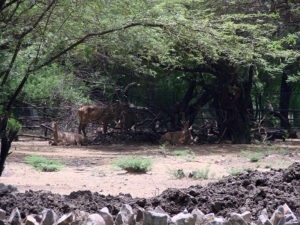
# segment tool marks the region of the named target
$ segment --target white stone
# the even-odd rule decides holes
[[[25,225],[39,225],[40,224],[36,219],[34,215],[28,215],[26,218]]]
[[[105,222],[106,225],[112,225],[114,224],[113,219],[113,217],[110,213],[107,207],[105,207],[101,209],[99,213],[103,218]]]
[[[230,217],[228,221],[233,225],[247,225],[247,223],[243,218],[241,214],[236,213],[232,213],[231,212]]]
[[[117,214],[115,222],[116,225],[124,225],[122,224],[131,225],[135,225],[135,223],[134,214],[131,206],[127,204],[123,204],[121,208],[119,213]]]
[[[14,208],[8,220],[9,224],[12,225],[20,225],[22,224],[20,212],[19,212],[18,208]]]
[[[284,210],[281,206],[281,209],[280,207],[276,210],[275,210],[270,219],[270,221],[273,225],[277,225],[278,224],[280,220],[284,218]]]
[[[244,220],[248,223],[252,222],[251,221],[251,212],[250,211],[246,211],[241,214],[241,215]]]
[[[198,216],[189,213],[187,212],[183,212],[181,213],[180,213],[172,217],[171,221],[177,225],[195,225],[196,221],[196,217]]]
[[[106,225],[105,221],[101,215],[97,214],[92,214],[90,215],[89,215],[86,225]]]
[[[168,215],[164,213],[158,213],[154,211],[145,211],[144,214],[144,218],[143,225],[167,225],[168,223]]]
[[[54,210],[50,209],[44,209],[42,212],[42,224],[45,225],[52,225],[57,221],[58,217],[56,213],[55,214]]]
[[[259,225],[273,225],[270,221],[266,215],[263,214],[259,216],[257,223]]]
[[[56,225],[68,225],[74,222],[75,220],[75,216],[73,212],[69,212],[71,213],[65,214],[57,221]]]
[[[195,208],[191,213],[196,216],[196,225],[199,225],[203,223],[205,215],[202,211],[197,208]]]
[[[6,217],[6,211],[2,209],[0,209],[0,220],[4,220]]]

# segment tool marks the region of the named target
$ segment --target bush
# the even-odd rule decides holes
[[[194,179],[208,179],[209,169],[209,167],[204,168],[206,169],[199,169],[195,171],[192,171],[189,176],[190,177]]]
[[[37,155],[31,155],[25,157],[25,161],[26,163],[31,165],[37,169],[38,171],[49,172],[58,171],[62,169],[63,167],[60,161],[58,160],[50,160],[41,156]]]
[[[129,172],[145,173],[146,172],[150,170],[151,168],[152,163],[150,159],[143,158],[139,157],[130,156],[126,157],[123,157],[114,162],[119,167]]]
[[[252,162],[258,162],[262,157],[263,159],[264,155],[262,152],[255,152],[247,151],[243,151],[242,153],[242,157],[243,156],[249,159],[251,163]]]

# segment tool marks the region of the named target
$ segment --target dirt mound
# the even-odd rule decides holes
[[[189,211],[197,207],[205,213],[213,212],[217,215],[227,216],[229,212],[243,212],[247,210],[251,212],[253,219],[257,218],[261,210],[266,208],[270,214],[280,205],[286,203],[298,218],[300,214],[300,163],[295,163],[285,170],[272,170],[268,172],[248,171],[234,176],[230,176],[218,182],[210,184],[204,187],[200,186],[194,186],[184,189],[168,189],[158,196],[154,198],[133,198],[128,194],[120,194],[117,196],[106,196],[88,191],[81,191],[73,192],[68,195],[61,195],[43,191],[34,192],[30,191],[23,193],[15,192],[14,188],[10,186],[0,185],[0,207],[10,213],[14,207],[18,207],[24,218],[26,214],[40,212],[45,208],[54,209],[59,215],[79,209],[91,213],[99,211],[102,207],[108,207],[112,214],[116,215],[122,204],[126,203],[130,205],[134,208],[138,206],[145,208],[150,207],[161,206],[165,211],[171,215],[176,214],[187,208]]]
[[[245,211],[250,211],[254,219],[258,217],[262,209],[266,208],[269,213],[271,213],[280,205],[287,203],[294,212],[299,216],[300,212],[300,163],[295,163],[286,170],[272,170],[268,172],[250,171],[233,176],[230,176],[218,182],[209,184],[205,187],[195,186],[185,189],[178,190],[176,189],[167,190],[164,192],[157,198],[151,200],[152,205],[159,205],[165,209],[171,214],[176,214],[185,209],[191,210],[195,207],[197,207],[205,213],[209,213],[212,212],[218,215],[226,216],[229,212],[236,212],[241,213]]]

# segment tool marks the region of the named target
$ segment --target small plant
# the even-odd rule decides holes
[[[204,168],[206,169],[199,169],[195,171],[193,171],[189,174],[189,178],[190,177],[194,179],[208,179],[209,169],[209,167]]]
[[[264,157],[264,154],[261,152],[244,151],[243,151],[242,153],[242,157],[243,156],[249,159],[251,163],[252,162],[258,162],[260,159]]]
[[[119,167],[129,172],[144,173],[150,170],[151,168],[152,163],[150,159],[143,158],[139,157],[131,156],[127,156],[129,157],[123,157],[115,161],[115,164]]]
[[[187,176],[185,174],[183,170],[184,169],[178,169],[176,170],[172,170],[171,172],[174,177],[178,179],[181,179]]]
[[[182,157],[189,161],[190,160],[195,158],[195,153],[190,149],[187,149],[183,150],[176,150],[172,152],[172,155]]]
[[[167,146],[166,144],[161,144],[159,147],[161,153],[165,156],[167,155],[167,149],[168,151]]]
[[[228,173],[233,176],[238,174],[248,169],[244,168],[233,168],[231,169],[230,170]]]
[[[37,155],[31,155],[25,157],[25,161],[26,163],[31,165],[39,171],[48,172],[58,171],[62,169],[63,167],[63,166],[59,160],[51,160],[41,156]]]

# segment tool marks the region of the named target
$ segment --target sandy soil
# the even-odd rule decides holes
[[[294,162],[300,160],[300,140],[273,143],[272,145],[202,145],[187,146],[166,147],[151,145],[117,145],[72,147],[50,146],[46,141],[15,141],[11,149],[12,153],[7,160],[5,170],[3,175],[0,179],[1,183],[14,185],[22,192],[30,189],[35,191],[40,190],[49,190],[54,193],[64,194],[68,194],[73,191],[82,190],[89,190],[107,195],[116,195],[120,193],[129,193],[134,197],[153,197],[158,195],[168,188],[182,188],[198,184],[204,185],[211,181],[215,181],[222,177],[236,172],[240,172],[249,168],[261,170],[268,170],[271,168],[286,168]],[[145,174],[131,174],[113,165],[113,161],[122,156],[128,155],[136,155],[146,157],[152,159],[153,163],[151,170]],[[40,155],[50,159],[59,159],[63,161],[64,167],[61,171],[55,172],[40,172],[24,162],[24,157],[33,154]],[[195,179],[187,177],[179,179],[174,176],[175,171],[182,169],[186,175],[194,171],[200,171],[209,170],[208,179]],[[263,152],[265,156],[255,163],[251,163],[247,155],[257,151]],[[174,156],[174,150],[192,150],[193,155],[183,156]]]

